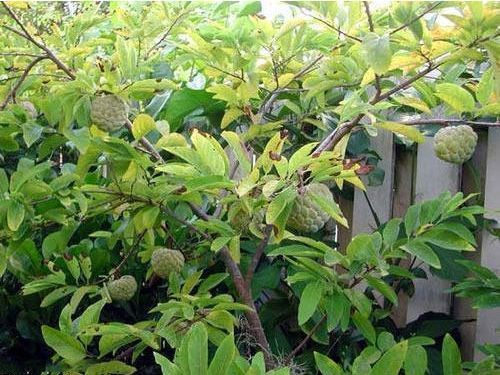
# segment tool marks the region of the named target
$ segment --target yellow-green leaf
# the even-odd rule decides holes
[[[474,110],[474,99],[472,95],[466,90],[460,86],[455,84],[449,83],[444,83],[436,86],[436,95],[453,109],[457,112],[470,112]]]
[[[241,117],[244,113],[241,109],[237,108],[229,108],[225,113],[221,121],[221,129],[224,129],[234,121]]]
[[[139,139],[148,133],[156,128],[155,122],[153,118],[146,114],[139,114],[134,120],[132,128],[132,132],[135,139]]]
[[[385,129],[404,136],[415,142],[420,143],[424,143],[425,139],[418,129],[412,126],[402,124],[394,122],[382,122],[378,123],[375,123],[375,126],[381,128]]]
[[[423,112],[428,113],[432,112],[431,111],[425,102],[420,99],[411,97],[401,97],[403,96],[394,98],[394,100],[403,105],[411,107]]]

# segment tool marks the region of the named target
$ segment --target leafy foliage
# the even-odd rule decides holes
[[[263,15],[261,1],[241,3],[120,3],[4,3],[1,11],[0,104],[0,297],[7,335],[0,338],[10,358],[24,343],[30,353],[42,353],[32,368],[51,373],[120,374],[142,373],[187,374],[362,374],[425,374],[437,352],[444,374],[461,372],[462,365],[455,341],[443,331],[444,323],[394,329],[390,316],[400,293],[413,294],[413,279],[426,276],[424,264],[437,276],[459,282],[453,290],[461,295],[474,297],[478,307],[495,307],[499,281],[490,272],[464,260],[463,252],[475,250],[474,231],[483,208],[468,204],[469,197],[444,193],[436,199],[412,205],[402,219],[394,218],[371,233],[359,234],[342,253],[330,232],[349,223],[336,203],[316,194],[310,199],[330,220],[318,233],[302,233],[289,226],[290,214],[310,184],[326,184],[336,197],[366,187],[360,176],[368,173],[372,182],[384,178],[368,139],[388,130],[407,144],[424,141],[424,129],[413,125],[442,124],[442,118],[426,118],[408,122],[408,116],[446,112],[461,114],[464,122],[492,121],[499,114],[498,94],[498,10],[494,5],[470,3],[453,16],[454,3],[394,3],[387,9],[374,10],[364,3],[296,2],[285,7],[294,17],[269,19]],[[150,259],[159,248],[176,249],[176,266],[159,275],[154,272]],[[123,276],[138,288],[132,297],[112,299],[107,285]],[[493,355],[470,369],[473,374],[498,369]],[[448,29],[435,20],[444,16],[454,25]],[[467,268],[475,272],[475,279],[464,279]],[[101,103],[120,103],[115,109]]]

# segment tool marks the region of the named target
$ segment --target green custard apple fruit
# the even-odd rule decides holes
[[[91,108],[91,117],[92,123],[96,125],[100,129],[104,131],[113,131],[118,129],[124,124],[125,120],[128,116],[128,106],[123,99],[115,95],[106,95],[104,96],[97,97],[92,101]]]
[[[239,233],[244,233],[248,231],[251,224],[257,225],[261,223],[265,216],[265,209],[258,209],[253,215],[243,208],[242,205],[237,202],[231,206],[228,212],[228,218],[231,225],[234,230]]]
[[[311,183],[303,188],[303,190],[297,197],[289,217],[287,224],[293,229],[306,233],[311,233],[322,229],[330,218],[329,214],[321,209],[312,197],[313,194],[321,197],[325,200],[334,204],[334,200],[333,195],[327,185],[320,183]]]
[[[151,263],[153,271],[161,278],[167,278],[171,272],[180,272],[184,264],[185,260],[183,254],[179,251],[166,248],[159,248],[154,251],[151,258]]]
[[[133,298],[137,290],[138,285],[134,277],[130,275],[125,275],[117,279],[112,281],[107,284],[108,291],[110,296],[113,301],[127,301]]]
[[[461,164],[470,159],[474,152],[478,139],[477,135],[471,127],[467,125],[461,125],[459,126],[451,126],[440,129],[434,136],[434,149],[437,157],[444,161],[455,164]]]

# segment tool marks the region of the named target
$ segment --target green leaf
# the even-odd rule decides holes
[[[23,133],[23,138],[28,148],[36,142],[41,136],[43,131],[43,127],[33,122],[28,122],[22,125]]]
[[[353,314],[352,318],[353,322],[358,329],[359,329],[362,334],[371,344],[375,345],[376,341],[376,333],[374,328],[369,319],[364,316],[358,311],[357,311]]]
[[[393,218],[386,223],[382,232],[384,244],[387,246],[392,246],[396,241],[399,235],[401,222],[401,219],[397,218]]]
[[[408,345],[408,341],[402,341],[394,346],[385,353],[375,365],[372,370],[371,375],[397,375],[399,374],[406,356]]]
[[[193,325],[189,332],[188,345],[189,354],[188,352],[189,374],[194,375],[207,375],[208,367],[208,341],[207,331],[203,323],[199,322]]]
[[[317,352],[314,352],[315,363],[322,375],[343,375],[344,373],[341,367],[331,359],[328,357],[324,355]]]
[[[238,161],[240,166],[247,175],[251,170],[251,162],[249,158],[248,154],[244,147],[244,144],[237,133],[232,132],[228,131],[224,131],[221,135],[228,143],[231,147]]]
[[[407,352],[404,364],[405,375],[425,375],[427,368],[427,355],[426,351],[423,347],[419,345],[411,346],[411,349]]]
[[[86,356],[86,352],[82,344],[77,340],[73,337],[67,334],[45,325],[41,327],[43,337],[48,346],[49,346],[58,354],[63,358],[71,365],[73,365],[84,359]]]
[[[112,360],[112,361],[90,365],[85,372],[85,375],[109,375],[113,374],[114,375],[129,375],[134,373],[138,370],[134,367],[126,364],[120,361]]]
[[[387,72],[391,63],[392,57],[392,52],[390,46],[390,40],[388,35],[379,36],[375,33],[371,32],[367,33],[362,42],[362,47],[366,57],[368,63],[376,74],[381,75]]]
[[[365,279],[370,286],[378,291],[392,303],[396,306],[398,304],[398,300],[397,296],[392,287],[387,284],[382,280],[374,277],[368,276],[366,276]]]
[[[348,221],[344,216],[337,203],[329,200],[320,195],[311,192],[310,195],[313,201],[319,206],[321,210],[327,213],[338,223],[347,228],[348,228]]]
[[[425,140],[425,138],[416,127],[402,124],[394,122],[376,122],[374,125],[377,127],[385,129],[398,134],[402,135],[415,142],[419,143],[423,143]]]
[[[221,121],[221,129],[225,129],[228,126],[234,121],[236,120],[243,115],[244,115],[244,113],[241,109],[232,107],[234,108],[231,108],[227,109]]]
[[[187,88],[183,88],[182,90],[176,91],[172,94],[164,109],[157,118],[167,120],[170,125],[172,133],[181,127],[185,117],[197,109],[202,111],[205,115],[210,115],[219,114],[225,110],[225,103],[219,100],[214,99],[212,94],[204,90],[195,90]]]
[[[299,325],[302,325],[308,321],[312,316],[315,312],[323,294],[323,284],[320,282],[314,282],[307,284],[302,293],[299,304],[298,311],[298,321]]]
[[[489,101],[489,97],[490,98],[494,90],[495,86],[495,82],[493,74],[493,68],[489,67],[483,74],[477,87],[476,95],[477,99],[482,105],[486,105]]]
[[[434,228],[422,234],[420,237],[423,241],[429,242],[437,246],[447,249],[459,251],[475,251],[474,247],[468,242],[454,232],[449,231],[436,228]]]
[[[156,352],[155,351],[154,356],[156,363],[160,365],[161,369],[163,375],[183,375],[183,374],[179,367],[173,363],[165,357],[160,354]]]
[[[296,191],[293,189],[286,189],[280,193],[271,201],[266,212],[266,224],[274,224],[288,205],[292,203],[296,196]]]
[[[438,257],[434,251],[427,245],[423,242],[419,240],[411,240],[401,247],[405,251],[415,256],[421,260],[435,268],[440,269],[441,265]]]
[[[260,1],[248,1],[250,2],[243,3],[241,7],[241,9],[238,14],[239,17],[250,15],[253,15],[258,13],[261,12],[262,8],[261,3]]]
[[[217,349],[208,369],[208,375],[225,375],[228,371],[232,363],[233,359],[236,354],[236,348],[234,344],[234,339],[232,335],[227,335]]]
[[[452,336],[447,333],[443,341],[442,351],[442,355],[443,375],[462,375],[461,366],[461,358],[460,351],[457,345]]]
[[[40,307],[48,307],[62,298],[71,294],[78,288],[74,286],[64,286],[54,290],[45,296],[40,305]]]
[[[17,231],[24,219],[25,215],[25,210],[24,205],[16,200],[10,200],[7,211],[7,222],[8,226],[11,231]]]
[[[396,101],[400,104],[414,108],[422,112],[429,113],[431,113],[431,111],[425,102],[420,99],[412,97],[405,97],[401,96],[399,97],[395,97],[394,100]]]
[[[410,237],[413,232],[420,226],[420,221],[419,219],[420,215],[421,205],[417,204],[409,207],[406,213],[404,218],[405,230],[407,237]]]
[[[156,129],[156,125],[154,119],[150,116],[146,114],[139,114],[134,120],[132,126],[132,133],[135,139],[140,139],[151,131]]]
[[[465,112],[473,112],[475,105],[473,96],[466,90],[460,86],[455,84],[449,83],[444,83],[436,85],[436,95],[458,113]]]

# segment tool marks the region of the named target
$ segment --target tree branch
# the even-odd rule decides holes
[[[304,339],[288,354],[285,360],[285,364],[290,363],[292,360],[308,342],[320,327],[325,320],[328,319],[326,313],[310,331]]]
[[[75,79],[76,77],[69,67],[64,64],[49,48],[40,42],[35,39],[29,32],[14,12],[10,8],[5,1],[2,1],[2,5],[6,10],[9,15],[21,29],[22,32],[6,25],[2,26],[22,37],[26,39],[33,44],[44,51],[49,59],[53,61],[59,69],[63,70],[71,79]]]
[[[393,30],[389,33],[391,35],[400,31],[404,29],[420,19],[441,4],[441,2],[438,2],[434,4],[427,7],[428,8],[423,11],[423,13],[397,28]]]
[[[188,13],[189,12],[185,11],[179,14],[173,21],[166,31],[159,40],[159,41],[152,46],[146,53],[146,58],[148,58],[148,57],[152,51],[153,51],[165,40],[182,17]]]
[[[254,273],[257,267],[267,245],[270,239],[272,233],[273,227],[272,225],[266,225],[264,232],[264,236],[257,247],[256,250],[248,267],[245,279],[248,286],[251,286],[252,281]]]
[[[142,137],[139,141],[144,148],[157,160],[155,161],[163,162],[165,162],[159,153],[151,143],[144,137]],[[133,125],[130,120],[127,117],[125,120],[125,124],[129,131],[132,132],[132,129]]]
[[[410,126],[429,125],[449,126],[452,125],[464,124],[469,125],[475,127],[500,127],[500,122],[473,121],[469,120],[461,119],[416,119],[418,120],[398,121],[398,123]]]
[[[270,369],[275,366],[270,347],[268,342],[251,294],[250,287],[246,282],[239,267],[232,257],[226,245],[219,252],[224,263],[232,279],[236,289],[241,299],[252,310],[244,312],[257,342],[263,351],[265,357],[266,367]],[[212,217],[192,203],[188,203],[196,216],[205,221],[209,221]]]
[[[317,21],[322,23],[333,30],[346,37],[347,38],[354,40],[358,42],[362,42],[362,39],[359,38],[355,36],[348,34],[344,32],[339,28],[319,17],[309,14],[307,14],[303,12],[305,15],[310,17],[316,20]]]
[[[25,68],[25,69],[23,73],[20,77],[19,79],[9,92],[4,100],[0,105],[0,110],[4,110],[11,98],[14,99],[16,94],[16,92],[20,87],[29,74],[29,73],[34,67],[37,64],[41,61],[48,58],[48,56],[40,56],[36,58]]]
[[[368,1],[363,1],[363,2],[369,25],[370,32],[374,32],[375,29],[372,17],[370,10]],[[381,80],[379,75],[375,73],[375,86],[376,92],[374,98],[375,99],[376,99],[380,96],[381,92]]]

